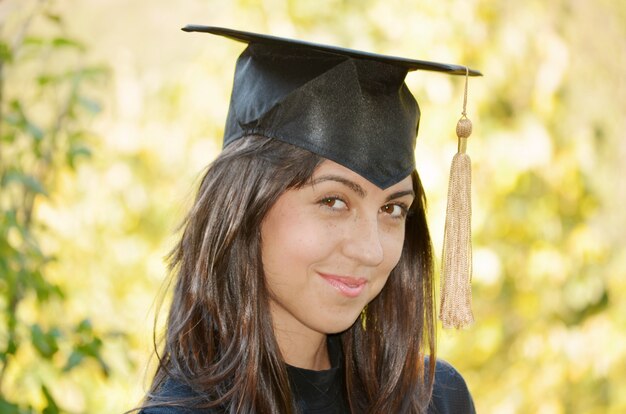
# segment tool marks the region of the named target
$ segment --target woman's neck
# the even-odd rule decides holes
[[[326,335],[318,333],[305,333],[282,329],[275,327],[274,330],[277,342],[285,362],[292,366],[312,370],[325,370],[331,367],[328,351]]]

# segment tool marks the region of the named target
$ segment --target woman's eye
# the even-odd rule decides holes
[[[321,199],[319,203],[321,205],[328,208],[335,210],[343,210],[347,208],[347,206],[345,202],[339,198],[337,197],[326,197],[322,199]]]
[[[404,206],[400,204],[387,204],[381,208],[381,212],[387,214],[393,218],[404,218],[407,214],[408,209]]]

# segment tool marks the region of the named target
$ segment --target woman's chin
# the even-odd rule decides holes
[[[336,318],[328,320],[324,331],[327,334],[335,334],[343,332],[349,329],[356,323],[361,323],[360,312],[355,315],[347,316],[340,318],[334,317]]]

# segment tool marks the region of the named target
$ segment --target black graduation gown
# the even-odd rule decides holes
[[[332,368],[322,371],[315,371],[289,366],[287,368],[296,403],[302,414],[345,414],[349,412],[343,385],[344,380],[342,355],[339,341],[329,341],[329,350]],[[438,360],[436,364],[434,387],[431,401],[428,410],[428,414],[476,414],[472,398],[465,382],[461,375],[448,363]],[[168,379],[158,394],[165,400],[189,398],[194,396],[193,391],[187,386]],[[144,408],[139,414],[218,414],[216,410],[185,408],[163,407]]]

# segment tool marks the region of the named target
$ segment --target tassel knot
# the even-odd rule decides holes
[[[456,133],[458,138],[461,139],[461,138],[468,139],[472,132],[472,122],[464,115],[458,122],[456,128]]]

